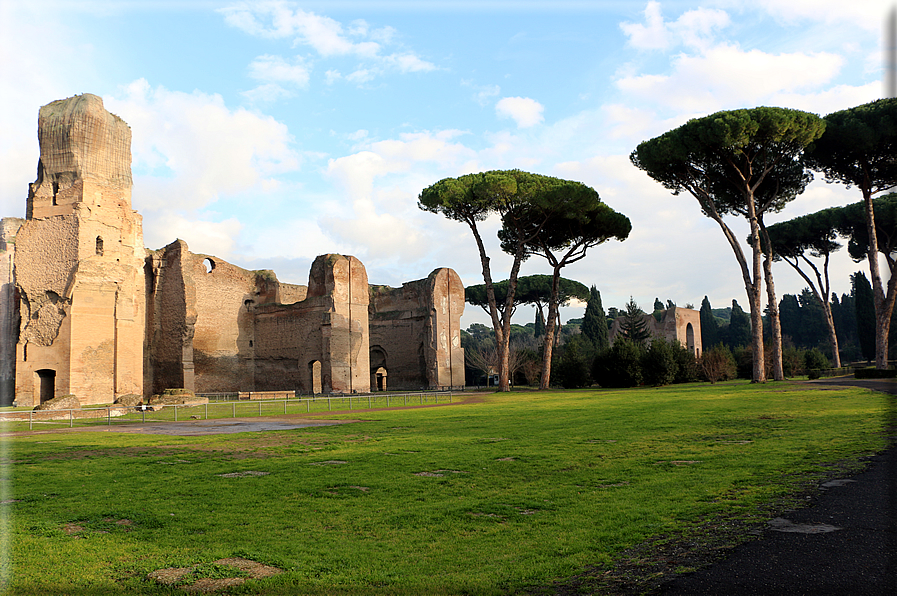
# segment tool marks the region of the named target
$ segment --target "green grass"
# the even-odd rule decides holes
[[[181,593],[145,579],[155,569],[201,565],[239,555],[287,570],[283,574],[232,588],[230,593],[287,594],[511,594],[573,575],[590,565],[609,566],[624,550],[657,535],[684,532],[712,514],[758,520],[767,506],[836,462],[881,450],[887,397],[860,389],[823,390],[782,383],[760,386],[736,383],[634,390],[493,394],[481,402],[444,407],[368,412],[361,423],[276,432],[190,437],[83,432],[16,436],[5,441],[3,481],[8,487],[0,513],[9,515],[11,573],[6,569],[9,594]]]

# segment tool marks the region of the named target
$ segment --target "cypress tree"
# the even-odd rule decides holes
[[[596,350],[602,351],[608,347],[608,329],[606,316],[603,307],[600,294],[596,287],[593,285],[590,291],[590,297],[587,304],[581,327],[581,333],[592,342]]]
[[[702,302],[700,311],[701,337],[703,347],[705,351],[720,343],[719,334],[719,326],[716,319],[713,315],[711,305],[707,296],[705,296]]]
[[[858,272],[851,276],[852,286],[852,292],[854,296],[858,338],[863,357],[869,360],[875,359],[875,327],[876,323],[873,296],[871,285],[863,272]]]
[[[730,346],[735,347],[746,346],[750,345],[751,339],[751,324],[749,315],[744,312],[738,304],[733,298],[728,337]]]
[[[545,331],[545,322],[543,312],[537,305],[536,309],[535,320],[534,333],[534,337],[538,338],[544,335]]]

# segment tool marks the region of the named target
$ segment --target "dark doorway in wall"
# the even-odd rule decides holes
[[[43,403],[54,398],[55,396],[55,381],[56,371],[49,369],[36,370],[39,379],[40,387],[40,403]]]

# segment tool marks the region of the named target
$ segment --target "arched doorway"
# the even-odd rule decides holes
[[[375,345],[370,347],[369,359],[371,374],[371,387],[379,391],[385,391],[387,386],[386,380],[387,374],[387,355],[385,350],[379,345]]]
[[[51,369],[41,369],[34,372],[38,376],[39,392],[39,402],[43,403],[52,399],[55,397],[55,381],[56,371]]]
[[[694,328],[691,323],[688,323],[686,329],[686,346],[689,351],[697,356],[695,349],[695,335]]]
[[[322,366],[320,361],[314,360],[308,364],[311,381],[311,392],[314,394],[318,394],[322,393]]]
[[[377,391],[387,391],[387,370],[383,367],[379,367],[373,373],[375,385]]]

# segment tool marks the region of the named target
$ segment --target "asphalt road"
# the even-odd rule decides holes
[[[727,559],[696,572],[683,575],[660,587],[656,594],[684,596],[850,595],[862,596],[897,595],[897,445],[897,397],[890,400],[890,448],[869,459],[869,467],[858,475],[823,484],[821,494],[809,507],[784,513],[782,517],[771,520],[761,539],[737,546]],[[897,393],[897,382],[847,379],[828,379],[813,382],[866,387],[893,394]]]

